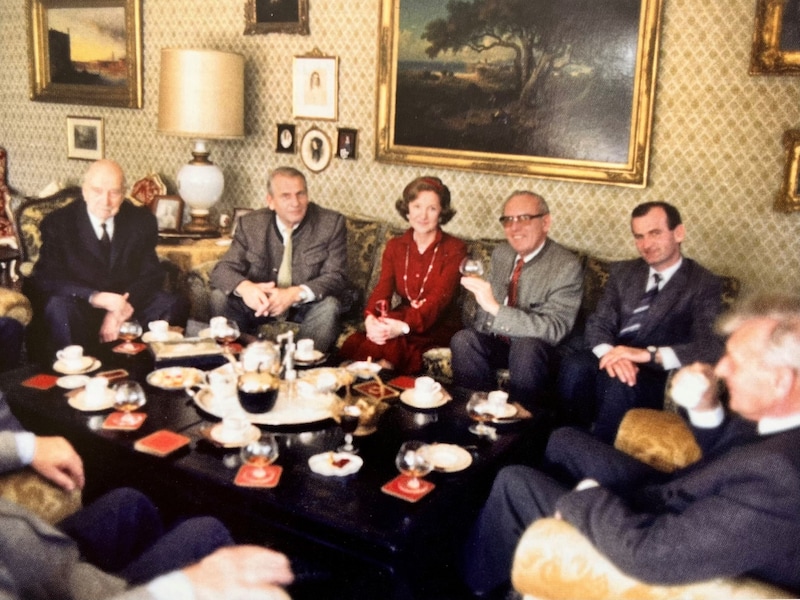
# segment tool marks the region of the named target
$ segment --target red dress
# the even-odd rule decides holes
[[[466,246],[463,241],[439,230],[433,243],[421,255],[413,238],[413,228],[403,234],[389,241],[383,254],[380,278],[366,305],[365,313],[377,316],[376,303],[380,300],[387,300],[390,306],[395,292],[401,299],[401,303],[388,312],[388,316],[403,321],[409,325],[410,333],[390,340],[384,345],[378,345],[368,340],[365,333],[357,332],[348,337],[340,350],[342,359],[364,360],[371,356],[374,361],[384,359],[391,362],[399,374],[416,374],[422,370],[422,354],[431,347],[448,346],[452,335],[462,327],[455,303],[460,278],[459,265],[466,254]],[[412,307],[411,300],[416,300],[417,308]]]

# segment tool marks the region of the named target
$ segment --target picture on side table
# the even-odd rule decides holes
[[[281,153],[289,153],[294,154],[296,150],[295,137],[295,126],[290,124],[278,124],[277,129],[277,143],[276,152]]]
[[[68,158],[72,159],[97,160],[104,158],[104,130],[102,118],[67,116],[67,132]]]
[[[337,149],[336,153],[339,158],[343,159],[352,160],[357,158],[357,130],[340,128],[338,130],[337,145]]]
[[[311,128],[303,137],[300,149],[300,154],[304,164],[311,172],[319,172],[325,169],[329,164],[332,154],[331,142],[327,136],[320,130],[316,128]]]
[[[183,209],[184,201],[177,195],[156,196],[153,205],[153,211],[157,219],[159,232],[179,232],[182,224]]]
[[[323,56],[319,48],[307,55],[294,57],[293,70],[293,117],[298,118],[305,118],[329,120],[336,120],[338,108],[338,57],[328,56]]]

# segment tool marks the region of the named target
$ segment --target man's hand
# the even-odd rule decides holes
[[[239,294],[246,305],[253,310],[256,317],[268,315],[270,311],[270,301],[269,294],[275,286],[274,282],[262,283],[256,283],[248,280],[244,280],[238,285],[235,291]]]
[[[650,361],[650,354],[646,349],[623,346],[615,346],[600,358],[599,368],[606,371],[609,376],[617,378],[622,382],[630,386],[635,386],[639,369],[638,363],[646,363]]]
[[[686,408],[699,411],[716,410],[721,404],[718,395],[718,382],[712,366],[704,363],[694,363],[689,366],[681,368],[672,378],[670,385],[669,393],[675,403]]]
[[[483,310],[495,317],[499,311],[500,305],[494,297],[492,292],[491,285],[488,281],[478,277],[462,277],[460,282],[463,287],[474,294],[476,301]]]
[[[99,338],[101,342],[111,342],[118,339],[120,326],[126,320],[119,318],[114,312],[107,312],[103,320],[99,333]]]
[[[268,293],[270,305],[269,310],[269,315],[273,317],[284,313],[290,309],[293,305],[300,301],[301,289],[299,286],[293,286],[286,288],[279,288],[271,284],[273,287]]]
[[[133,315],[134,311],[133,307],[128,301],[129,293],[120,294],[109,292],[98,292],[89,299],[92,306],[105,310],[106,312],[99,334],[99,337],[102,342],[110,342],[118,339],[119,326]]]
[[[48,437],[36,436],[34,455],[31,467],[43,476],[68,491],[84,488],[85,478],[82,460],[68,441],[62,437]]]
[[[220,549],[193,565],[182,570],[193,586],[196,600],[251,600],[288,599],[288,595],[278,586],[290,584],[294,578],[288,559],[285,555],[259,546],[240,545]]]

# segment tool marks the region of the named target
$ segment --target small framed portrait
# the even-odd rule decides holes
[[[319,172],[325,169],[330,162],[332,151],[331,142],[325,133],[316,128],[311,128],[303,137],[300,148],[300,152],[303,162],[307,169],[313,172]]]
[[[293,112],[295,118],[304,118],[328,120],[336,120],[338,111],[338,57],[324,55],[316,48],[311,54],[294,57],[293,70]]]
[[[245,17],[246,25],[244,33],[247,35],[277,33],[309,35],[309,0],[246,0],[245,7]]]
[[[245,215],[254,210],[255,209],[242,207],[236,207],[234,211],[232,218],[231,237],[234,237],[240,218]]]
[[[277,144],[276,151],[279,153],[289,153],[293,154],[296,152],[295,135],[295,126],[290,124],[278,124],[277,129]]]
[[[182,224],[183,210],[184,203],[180,196],[176,195],[164,195],[155,197],[152,208],[157,220],[159,232],[168,232],[172,233],[179,232]]]
[[[342,159],[349,160],[353,160],[357,158],[357,130],[353,129],[349,129],[339,128],[338,130],[336,155]]]
[[[103,118],[67,116],[67,136],[68,158],[72,159],[97,160],[104,158],[104,131]]]

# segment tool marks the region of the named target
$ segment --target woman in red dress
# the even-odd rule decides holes
[[[364,360],[369,358],[401,374],[416,374],[422,370],[422,354],[434,346],[448,346],[453,334],[461,328],[460,317],[457,313],[455,303],[460,276],[459,265],[466,254],[465,242],[443,232],[440,227],[450,221],[456,212],[451,206],[450,190],[437,177],[420,177],[408,184],[396,204],[397,211],[411,226],[405,233],[389,241],[383,254],[380,278],[366,305],[365,333],[359,332],[348,337],[339,352],[343,359]],[[391,305],[394,294],[400,297],[400,304]]]

